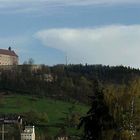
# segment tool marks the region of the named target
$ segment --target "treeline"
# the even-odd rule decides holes
[[[51,67],[50,67],[43,65],[42,66],[30,65],[24,64],[24,65],[6,68],[0,70],[0,89],[3,90],[7,90],[16,92],[20,94],[22,93],[35,95],[42,96],[47,96],[62,99],[69,100],[73,99],[77,100],[81,102],[87,102],[88,100],[88,96],[92,95],[95,91],[96,87],[96,81],[97,81],[101,84],[105,85],[109,85],[109,83],[113,83],[117,85],[122,84],[127,84],[133,79],[140,76],[140,72],[138,69],[134,69],[129,67],[119,66],[114,67],[98,65],[67,65],[69,66],[63,65],[58,65]]]

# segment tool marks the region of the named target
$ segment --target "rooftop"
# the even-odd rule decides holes
[[[7,55],[14,56],[18,57],[16,53],[13,51],[12,50],[0,49],[0,54]]]

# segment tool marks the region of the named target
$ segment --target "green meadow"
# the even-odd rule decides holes
[[[47,129],[49,134],[52,135],[56,135],[60,128],[58,125],[56,128],[56,125],[61,124],[63,123],[63,119],[66,118],[69,113],[70,108],[73,108],[73,112],[77,113],[81,116],[85,115],[89,107],[83,104],[78,103],[74,103],[57,100],[53,99],[45,98],[40,98],[35,96],[21,95],[17,95],[13,94],[15,95],[4,95],[0,97],[0,113],[3,114],[16,114],[20,115],[29,112],[35,112],[41,116],[47,117],[46,118],[47,121],[42,122],[44,121],[39,122],[39,124],[47,126],[49,126]],[[77,129],[72,127],[68,128],[67,129],[70,134],[78,133]],[[37,127],[38,132],[44,131],[44,128],[41,128]]]

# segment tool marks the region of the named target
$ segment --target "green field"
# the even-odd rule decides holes
[[[74,112],[77,112],[81,115],[79,116],[85,115],[89,107],[85,105],[77,103],[73,104],[73,103],[57,100],[46,98],[39,98],[34,96],[22,95],[4,95],[0,97],[0,113],[3,114],[21,114],[32,111],[42,115],[45,113],[47,114],[48,123],[47,121],[46,125],[54,125],[60,123],[61,123],[62,119],[66,117],[66,114],[64,113],[68,112],[69,108],[70,108],[74,105]],[[52,135],[57,133],[58,132],[58,128],[56,127],[49,127],[49,133]],[[68,128],[68,131],[71,133],[77,132],[72,128]],[[39,128],[38,129],[39,131]]]

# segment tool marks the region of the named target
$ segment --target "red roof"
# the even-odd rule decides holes
[[[14,51],[10,50],[0,49],[0,54],[13,56],[19,57],[18,56]]]

